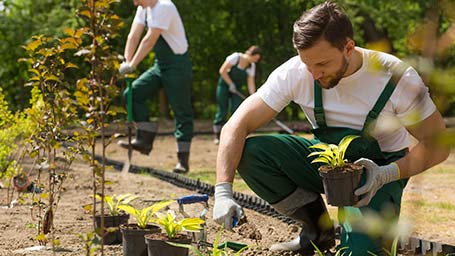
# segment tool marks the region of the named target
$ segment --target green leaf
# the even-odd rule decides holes
[[[341,140],[339,144],[340,158],[344,160],[345,153],[350,143],[355,139],[360,137],[361,136],[353,135],[350,135],[346,136]]]
[[[313,163],[322,163],[326,164],[331,165],[331,161],[325,158],[321,157],[317,158],[310,162]]]
[[[66,34],[70,36],[74,36],[75,32],[72,28],[64,28],[63,30],[65,34]]]
[[[32,52],[34,51],[42,44],[40,40],[36,40],[32,41],[25,46],[23,47],[28,51],[32,51]]]
[[[72,63],[66,63],[65,67],[66,69],[70,68],[74,68],[78,69],[79,67],[76,65]]]
[[[325,143],[320,143],[313,145],[308,148],[311,148],[323,150],[328,150],[330,148],[329,144]]]

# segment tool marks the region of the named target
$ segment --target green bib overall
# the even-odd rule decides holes
[[[279,202],[294,192],[298,187],[318,193],[324,193],[321,177],[318,172],[319,164],[311,164],[311,159],[306,156],[315,150],[308,147],[321,141],[328,143],[337,144],[345,135],[360,135],[360,138],[353,140],[345,155],[351,162],[363,157],[371,159],[380,165],[385,165],[406,155],[407,149],[394,152],[382,152],[376,140],[366,132],[369,124],[376,119],[391,95],[395,87],[390,80],[366,118],[364,127],[361,131],[344,127],[331,127],[327,126],[323,109],[321,88],[316,81],[314,85],[315,97],[315,115],[318,126],[313,132],[316,138],[309,140],[298,136],[282,135],[275,135],[255,136],[247,139],[238,169],[239,173],[252,190],[259,196],[271,204]],[[408,180],[400,180],[384,185],[372,199],[368,206],[360,208],[347,207],[338,213],[361,215],[364,211],[371,211],[382,214],[385,210],[393,209],[391,214],[396,220],[399,216],[402,192]],[[344,221],[340,247],[348,247],[347,254],[363,256],[368,255],[368,251],[378,255],[385,254],[382,248],[383,239],[379,236],[374,237],[354,229],[348,223]],[[365,182],[365,174],[360,182]],[[344,219],[339,215],[339,219],[342,223]]]
[[[217,86],[216,90],[217,104],[217,110],[213,124],[222,126],[227,120],[229,105],[231,106],[231,114],[235,111],[243,100],[239,95],[229,92],[229,87],[222,77],[220,77]],[[234,65],[233,65],[228,73],[229,76],[236,86],[238,91],[241,92],[241,87],[246,83],[248,74],[247,75],[246,69],[240,69],[238,66],[240,60]]]
[[[147,101],[157,94],[160,88],[164,88],[169,103],[174,115],[176,128],[174,134],[178,141],[187,142],[191,141],[193,134],[193,114],[191,102],[192,66],[188,52],[180,55],[174,53],[161,35],[154,46],[155,58],[155,64],[132,83],[133,100],[133,118],[135,122],[149,121],[149,111],[147,105]],[[124,94],[126,100],[127,91],[125,89]]]

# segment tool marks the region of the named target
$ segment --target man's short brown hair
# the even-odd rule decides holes
[[[337,4],[329,1],[327,1],[303,13],[303,15],[294,23],[293,42],[295,48],[299,50],[307,49],[313,46],[315,42],[322,38],[329,42],[333,46],[341,50],[344,48],[348,38],[353,40],[353,31],[352,24],[349,18]]]

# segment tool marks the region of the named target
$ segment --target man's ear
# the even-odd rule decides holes
[[[348,38],[345,46],[346,53],[348,56],[349,57],[351,56],[355,49],[355,42],[351,39]]]

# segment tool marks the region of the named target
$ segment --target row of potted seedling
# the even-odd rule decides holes
[[[202,228],[203,220],[199,218],[184,218],[177,220],[175,212],[169,209],[166,213],[160,212],[176,201],[174,200],[165,200],[143,208],[136,208],[129,203],[139,197],[131,194],[124,194],[116,196],[106,196],[102,197],[97,194],[97,199],[104,201],[108,208],[109,212],[109,216],[104,216],[105,220],[105,229],[104,244],[113,244],[118,243],[121,236],[124,254],[126,256],[136,256],[141,255],[158,256],[162,255],[173,256],[188,255],[188,248],[174,246],[165,242],[173,242],[177,244],[191,244],[192,237],[183,232],[199,232]],[[98,233],[101,233],[99,228],[101,221],[101,216],[96,216],[96,220]],[[128,223],[130,215],[134,219],[133,223]]]
[[[130,203],[139,197],[128,193],[116,196],[106,196],[102,197],[97,194],[96,199],[104,201],[109,211],[109,215],[104,216],[105,229],[104,236],[104,244],[117,244],[121,242],[123,247],[124,256],[160,256],[164,255],[169,256],[187,256],[190,248],[197,255],[211,255],[216,256],[223,255],[227,256],[231,253],[226,249],[231,248],[228,243],[220,243],[221,227],[212,245],[203,241],[191,241],[198,236],[190,236],[187,232],[200,232],[203,228],[204,220],[200,218],[184,218],[177,220],[175,212],[169,209],[166,213],[160,211],[165,209],[177,200],[167,200],[159,202],[141,209],[133,207]],[[236,247],[234,256],[239,255],[249,247],[235,242]],[[101,219],[100,215],[95,216],[96,229],[100,234]],[[191,245],[192,242],[196,242],[200,245],[204,245],[205,249],[201,251],[198,247]],[[134,219],[133,223],[127,224],[130,216]],[[190,200],[195,200],[195,196],[186,196]]]

